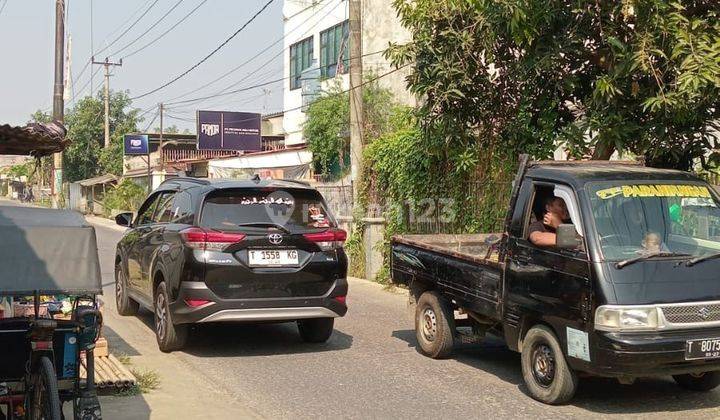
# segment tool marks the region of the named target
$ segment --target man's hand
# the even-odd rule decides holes
[[[543,218],[543,224],[544,224],[553,228],[553,229],[557,229],[563,222],[560,216],[552,212],[546,212]]]

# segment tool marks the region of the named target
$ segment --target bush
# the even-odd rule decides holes
[[[109,191],[105,195],[103,199],[103,206],[108,212],[113,209],[118,210],[126,210],[136,212],[144,200],[146,195],[146,190],[142,187],[128,179],[123,179],[120,183],[116,185]]]

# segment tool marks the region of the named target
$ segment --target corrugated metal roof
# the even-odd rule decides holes
[[[81,186],[86,187],[103,184],[116,181],[119,179],[115,175],[107,174],[96,177],[83,180],[77,181]]]
[[[24,127],[17,127],[6,124],[0,125],[0,154],[5,155],[21,155],[38,157],[45,156],[62,151],[69,143],[65,136],[67,131],[62,124],[54,122],[47,124],[31,123]]]

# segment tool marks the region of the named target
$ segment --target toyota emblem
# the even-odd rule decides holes
[[[283,240],[283,236],[282,235],[277,233],[272,233],[274,234],[269,234],[268,237],[269,242],[275,245],[277,245],[281,244]]]
[[[697,314],[701,319],[706,320],[709,318],[710,314],[711,314],[709,309],[707,307],[703,307],[698,310]]]

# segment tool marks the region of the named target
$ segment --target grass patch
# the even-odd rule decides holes
[[[125,354],[121,354],[116,356],[117,360],[124,365],[127,366],[131,364],[131,360],[129,355]]]
[[[160,378],[158,373],[152,370],[131,369],[131,373],[136,377],[137,382],[137,386],[141,393],[147,393],[158,388],[160,384]]]
[[[152,370],[130,369],[130,371],[135,377],[137,382],[134,386],[121,390],[116,393],[117,396],[133,396],[148,393],[153,390],[157,389],[160,385],[160,378],[158,373]],[[118,356],[118,360],[122,363],[126,365],[130,364],[130,360],[128,356],[124,355],[122,356]]]

